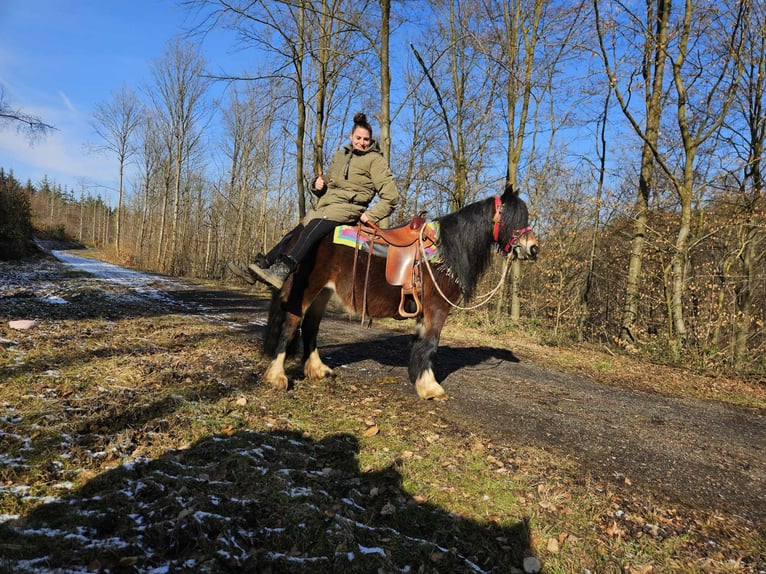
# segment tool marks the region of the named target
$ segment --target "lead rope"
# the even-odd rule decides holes
[[[510,263],[510,259],[506,257],[506,259],[500,279],[497,285],[489,292],[478,297],[479,302],[470,306],[461,306],[454,303],[444,294],[435,278],[434,274],[424,248],[423,239],[423,232],[426,226],[425,224],[420,230],[419,243],[419,247],[422,255],[422,259],[425,263],[427,269],[432,280],[432,282],[440,296],[450,305],[454,308],[461,310],[470,310],[475,309],[489,302],[499,289],[505,280]]]

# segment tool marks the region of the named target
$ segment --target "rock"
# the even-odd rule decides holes
[[[16,330],[28,330],[37,327],[40,321],[34,320],[14,320],[8,322],[9,327]]]
[[[524,572],[527,574],[536,574],[540,572],[542,568],[541,562],[534,556],[524,558],[523,565]]]

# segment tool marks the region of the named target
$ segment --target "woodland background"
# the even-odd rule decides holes
[[[172,42],[152,67],[147,85],[122,87],[93,110],[93,125],[102,151],[120,160],[118,203],[112,206],[86,189],[69,189],[51,181],[21,183],[8,165],[0,172],[0,238],[5,257],[16,255],[33,227],[107,250],[117,262],[164,273],[211,279],[226,279],[226,261],[248,261],[271,245],[311,207],[307,184],[346,140],[355,111],[367,112],[397,180],[402,201],[389,224],[404,222],[423,209],[433,218],[500,191],[507,180],[522,192],[543,250],[539,262],[515,266],[503,294],[488,307],[458,314],[498,335],[522,326],[550,343],[590,342],[640,353],[651,361],[762,377],[766,368],[766,270],[764,264],[763,146],[766,135],[766,6],[758,1],[467,0],[409,1],[377,0],[191,0],[184,3],[198,23],[186,38]],[[226,62],[204,62],[197,45],[213,29],[230,34],[232,44],[253,54],[249,74],[226,75]],[[43,137],[48,125],[10,109],[0,93],[0,120]],[[488,288],[498,280],[502,265],[499,256],[485,280]],[[210,85],[227,82],[227,98],[213,99]]]

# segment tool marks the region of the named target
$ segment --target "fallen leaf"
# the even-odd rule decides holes
[[[625,530],[620,528],[614,520],[611,525],[605,529],[606,533],[613,537],[620,538],[625,534]]]
[[[365,437],[371,437],[377,435],[379,432],[379,428],[376,424],[372,426],[368,427],[364,434]]]
[[[438,551],[434,551],[430,556],[430,560],[433,562],[437,562],[441,561],[444,557],[444,553]]]
[[[386,376],[381,378],[377,380],[378,384],[387,385],[398,384],[398,382],[397,378],[389,376]]]
[[[549,538],[547,542],[547,551],[553,554],[557,554],[560,550],[559,541],[555,538]]]

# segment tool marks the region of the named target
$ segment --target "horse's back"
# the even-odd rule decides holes
[[[401,288],[388,284],[386,277],[386,258],[350,247],[334,243],[332,236],[327,236],[319,243],[315,260],[310,272],[306,296],[314,299],[323,288],[332,288],[347,310],[360,314],[375,318],[397,317]]]

